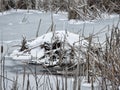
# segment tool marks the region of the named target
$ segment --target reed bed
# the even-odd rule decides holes
[[[69,20],[72,19],[90,20],[97,19],[95,18],[100,18],[102,13],[110,13],[108,14],[115,13],[120,14],[120,4],[119,0],[48,0],[50,1],[46,0],[8,0],[4,1],[6,0],[1,0],[0,5],[0,11],[3,11],[8,10],[12,8],[17,9],[33,9],[42,10],[48,12],[46,11],[50,11],[54,12],[53,11],[57,13],[59,11],[64,11],[68,12],[68,18]]]

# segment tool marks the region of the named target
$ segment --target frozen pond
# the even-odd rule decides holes
[[[0,13],[0,45],[2,44],[2,40],[5,47],[4,46],[4,51],[11,50],[8,52],[10,52],[14,49],[10,49],[12,45],[16,45],[20,43],[22,38],[22,35],[26,36],[26,38],[30,40],[31,39],[35,38],[36,34],[36,33],[40,19],[41,19],[41,23],[40,27],[39,36],[47,32],[50,27],[52,23],[51,16],[53,16],[53,20],[56,30],[67,30],[71,32],[78,33],[79,35],[79,33],[84,31],[84,35],[87,36],[90,34],[99,32],[103,27],[105,32],[99,35],[100,41],[104,41],[104,36],[107,31],[108,33],[108,29],[109,25],[111,27],[113,24],[116,25],[119,19],[119,16],[117,15],[110,15],[112,16],[107,15],[107,17],[105,14],[105,18],[100,19],[92,21],[84,21],[86,22],[80,21],[72,21],[74,20],[68,21],[67,18],[67,13],[63,12],[58,12],[60,13],[56,14],[49,12],[45,13],[47,12],[36,11],[30,10],[29,12],[25,10],[21,10],[15,11],[17,10],[12,10],[2,13],[4,14]],[[11,79],[15,76],[16,76],[16,72],[17,73],[21,74],[19,79],[21,79],[25,66],[26,68],[27,73],[31,73],[31,69],[34,73],[34,69],[36,68],[37,72],[42,72],[39,70],[46,70],[40,66],[28,65],[25,64],[18,61],[11,60],[11,58],[7,57],[6,56],[5,63],[5,70],[9,75]],[[30,77],[32,77],[31,75]]]
[[[18,10],[17,12],[14,10],[10,10],[12,11],[5,12],[8,14],[4,14],[0,16],[0,32],[1,32],[3,36],[2,36],[4,41],[12,41],[21,40],[23,34],[24,35],[29,39],[33,38],[35,37],[38,26],[40,20],[41,18],[41,22],[39,35],[41,35],[47,32],[52,23],[51,16],[53,16],[53,20],[56,30],[66,30],[77,33],[81,31],[82,32],[84,28],[84,32],[85,36],[88,36],[90,34],[95,33],[99,31],[106,26],[110,25],[110,26],[117,23],[119,18],[119,16],[117,15],[113,15],[109,16],[107,15],[103,16],[105,17],[104,19],[100,19],[92,21],[84,21],[86,22],[80,21],[75,21],[77,22],[70,20],[72,21],[68,21],[67,18],[67,13],[63,12],[56,14],[54,14],[50,12],[45,12],[33,11],[29,11],[29,12],[25,10]],[[107,31],[107,28],[104,29]],[[1,41],[1,36],[0,39]]]

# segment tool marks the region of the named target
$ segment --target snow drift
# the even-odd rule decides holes
[[[26,54],[26,59],[32,60],[30,58],[27,58],[27,56],[30,57],[30,56],[36,59],[37,60],[33,60],[36,63],[49,65],[53,65],[60,64],[58,65],[68,64],[66,65],[70,64],[74,64],[78,62],[79,58],[84,58],[83,57],[82,53],[86,50],[85,49],[87,44],[87,41],[83,39],[85,38],[79,36],[79,35],[66,31],[53,31],[55,32],[50,32],[43,35],[37,38],[31,42],[28,42],[24,43],[24,47],[28,47],[26,48],[25,49],[21,51],[21,48],[17,49],[18,50],[13,51],[11,55],[14,60],[14,57],[18,56],[23,55],[25,56]],[[16,58],[19,59],[19,58],[20,57]],[[82,60],[84,59],[80,59]]]

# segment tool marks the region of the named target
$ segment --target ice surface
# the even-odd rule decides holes
[[[1,13],[0,14],[0,46],[2,42],[9,47],[10,44],[16,44],[20,43],[23,34],[24,35],[25,35],[27,39],[29,39],[30,40],[35,38],[38,25],[40,19],[42,20],[41,22],[39,36],[40,36],[43,35],[42,38],[40,38],[38,37],[36,40],[29,44],[32,48],[34,45],[38,45],[44,42],[41,40],[46,40],[49,42],[50,42],[50,38],[52,34],[53,33],[47,33],[49,34],[47,38],[46,36],[45,39],[43,33],[44,34],[47,32],[52,23],[51,17],[52,13],[50,12],[43,12],[36,10],[15,10],[12,10]],[[102,15],[102,19],[98,19],[93,21],[88,22],[80,21],[69,21],[67,18],[67,13],[65,12],[58,12],[57,14],[53,14],[53,20],[57,31],[60,30],[68,30],[66,31],[77,33],[78,35],[76,36],[76,34],[71,34],[67,38],[71,45],[75,42],[73,41],[78,41],[79,31],[84,32],[84,35],[87,36],[92,33],[96,33],[106,26],[111,26],[111,25],[115,24],[116,25],[119,19],[119,15],[110,15],[104,14]],[[17,77],[16,73],[12,73],[9,71],[13,70],[12,71],[16,70],[16,72],[20,73],[24,71],[23,66],[22,67],[14,66],[16,65],[11,59],[7,59],[5,65],[5,70],[8,76],[7,77],[12,80],[15,80],[16,75]],[[40,75],[41,73],[38,75],[38,79],[39,78],[43,77],[40,80],[40,85],[43,84],[41,87],[38,88],[41,90],[47,90],[51,88],[48,86],[46,86],[50,80],[50,82],[53,88],[53,90],[56,90],[56,84],[57,80],[56,79],[55,80],[56,76],[50,76],[45,75],[45,76]],[[43,56],[43,52],[45,51],[39,48],[37,48],[31,51],[31,52],[34,56],[38,56],[39,54],[39,57]],[[19,74],[18,77],[18,84],[19,90],[22,90],[22,83],[24,79],[23,76],[23,74]],[[67,78],[68,86],[68,90],[73,90],[73,83],[74,79],[72,78]],[[35,88],[35,79],[33,75],[31,73],[29,77],[31,88],[32,86],[34,90]],[[108,27],[106,27],[104,30],[105,32],[97,36],[100,36],[100,41],[104,41],[105,37],[104,36],[107,31],[108,31]],[[63,77],[58,77],[59,87],[60,85],[60,90],[62,89],[62,82],[65,82],[65,78]],[[13,82],[9,80],[6,80],[7,84],[7,89],[5,90],[10,90],[12,87]],[[83,84],[84,88],[86,88],[91,85],[89,85]],[[26,86],[27,85],[26,83],[28,78],[26,74],[25,85]],[[61,31],[61,36],[65,36],[63,34],[66,32]],[[17,51],[15,52],[14,52],[13,56],[19,52]],[[75,38],[72,38],[71,35],[74,36],[75,36]],[[40,62],[44,62],[44,59],[43,61]],[[60,38],[63,39],[63,37]],[[6,50],[5,50],[3,51],[8,51]],[[23,54],[21,53],[20,53],[19,54]],[[40,49],[40,53],[39,51]]]
[[[48,30],[51,24],[52,24],[51,15],[53,15],[53,20],[56,27],[56,30],[64,30],[62,29],[69,31],[77,33],[81,31],[81,34],[84,28],[84,35],[87,36],[92,33],[95,33],[99,31],[106,26],[116,24],[118,22],[119,18],[119,16],[114,14],[113,15],[103,14],[101,19],[97,19],[92,21],[82,21],[70,20],[70,22],[67,18],[67,13],[65,12],[59,12],[56,14],[49,12],[43,12],[36,10],[21,10],[17,9],[19,10],[12,10],[1,13],[0,14],[0,32],[2,32],[3,36],[3,40],[5,41],[16,40],[17,39],[21,40],[22,35],[25,35],[28,39],[35,38],[35,37],[39,22],[40,18],[42,20],[41,22],[39,35],[41,36],[41,35],[45,34]],[[102,42],[104,38],[102,36],[105,34],[100,34],[100,39]],[[105,28],[106,33],[108,29],[109,28]],[[8,37],[9,34],[9,39]],[[0,39],[1,41],[1,36]],[[13,34],[14,32],[14,36]]]

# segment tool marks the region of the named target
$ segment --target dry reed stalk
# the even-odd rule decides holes
[[[35,67],[35,71],[34,74],[36,86],[36,90],[40,89],[38,88],[39,86],[37,73],[36,69],[36,65]]]
[[[10,90],[18,90],[18,73],[16,73],[15,81],[13,82],[12,89]]]
[[[2,63],[3,59],[2,61],[3,57],[3,44],[1,47],[1,62],[0,60],[1,66],[0,65],[1,69],[0,76],[1,74],[0,79],[0,89],[2,90],[2,76],[1,78],[2,74],[2,70],[3,72],[2,67]],[[1,36],[2,36],[2,35],[1,34]]]
[[[39,35],[39,32],[41,23],[41,19],[40,18],[39,23],[36,34],[36,39]]]
[[[90,83],[90,57],[88,53],[90,52],[92,40],[92,36],[90,36],[88,42],[89,42],[87,54],[87,82]]]
[[[56,84],[57,82],[56,86],[56,90],[60,90],[60,86],[59,88],[60,84],[58,77],[56,75]]]
[[[23,78],[22,86],[22,90],[24,90],[25,82],[25,78],[26,72],[26,68],[24,66]]]
[[[30,90],[30,85],[29,74],[27,74],[28,80],[27,78],[27,83],[26,90]]]

